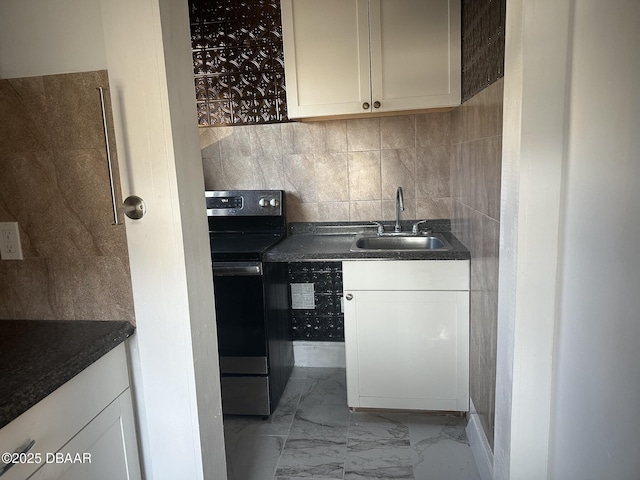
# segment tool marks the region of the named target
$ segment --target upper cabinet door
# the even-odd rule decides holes
[[[460,0],[370,0],[370,11],[372,102],[381,111],[396,111],[444,107],[459,105],[461,96],[460,67],[461,34],[460,27]]]
[[[456,106],[460,104],[460,34],[460,0],[282,0],[282,13],[288,116],[292,118],[319,117],[414,110]]]
[[[281,0],[288,117],[296,118],[363,113],[363,104],[371,102],[370,81],[368,0]]]

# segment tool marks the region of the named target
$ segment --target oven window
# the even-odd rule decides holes
[[[241,276],[214,276],[214,283],[219,355],[224,356],[266,356],[265,318],[262,276],[257,275]]]

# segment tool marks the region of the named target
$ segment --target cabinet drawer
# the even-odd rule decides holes
[[[343,280],[344,290],[382,290],[387,291],[430,290],[469,291],[469,260],[448,260],[444,261],[422,260],[395,260],[393,261],[343,261]]]
[[[47,454],[55,453],[94,418],[129,386],[129,382],[124,343],[115,348],[0,430],[0,452],[12,452],[23,447],[33,440],[36,442],[30,452],[33,462],[17,464],[4,474],[1,480],[13,480],[24,479],[44,464]],[[41,460],[38,464],[36,454],[40,454]]]

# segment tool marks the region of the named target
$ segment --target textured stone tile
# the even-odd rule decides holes
[[[285,437],[279,436],[253,435],[225,435],[225,445],[227,461],[227,480],[271,480],[274,476],[279,459],[285,443]]]
[[[295,189],[289,182],[285,174],[284,162],[282,155],[266,153],[258,157],[252,157],[251,161],[256,167],[254,174],[256,178],[255,184],[261,189],[291,190]]]
[[[119,214],[119,225],[114,225],[113,211],[109,176],[106,157],[104,150],[87,149],[85,150],[54,150],[53,162],[57,178],[57,187],[59,191],[63,208],[66,208],[78,227],[91,238],[91,250],[73,252],[80,255],[95,253],[102,256],[128,256],[123,214]],[[117,187],[120,183],[117,171],[117,163],[114,163],[114,175],[116,187],[116,198],[118,203],[122,197]]]
[[[52,257],[64,252],[84,255],[99,254],[90,231],[82,224],[77,215],[66,202],[66,196],[73,192],[63,192],[59,186],[63,172],[58,172],[55,165],[53,153],[47,151],[8,155],[3,158],[3,173],[0,177],[0,197],[4,206],[20,224],[25,234],[20,236],[23,243],[29,245],[30,254],[42,257]],[[94,213],[89,212],[84,214],[88,216]]]
[[[408,413],[397,413],[382,411],[377,412],[351,412],[350,417],[349,434],[349,438],[365,440],[388,439],[409,439]]]
[[[251,156],[260,158],[262,156],[266,155],[281,156],[283,153],[283,145],[281,124],[269,124],[267,125],[257,125],[249,126],[249,139],[251,151]]]
[[[329,368],[314,368],[308,375],[306,381],[300,400],[300,406],[319,405],[346,405],[346,373],[345,369],[339,368],[335,369]]]
[[[350,221],[369,221],[381,219],[382,212],[381,207],[381,203],[380,199],[375,201],[354,201],[350,202]]]
[[[353,119],[347,120],[347,148],[349,152],[367,151],[374,150],[380,150],[380,118],[366,118],[364,119]]]
[[[43,76],[20,78],[6,80],[0,80],[0,123],[4,127],[0,136],[0,155],[11,154],[26,151],[42,150],[50,147],[50,133],[44,124],[43,118],[46,113],[46,107]]]
[[[55,295],[60,318],[67,319],[94,320],[134,320],[132,291],[128,260],[115,257],[82,257],[70,256],[63,257],[51,258],[47,260],[48,268],[52,275],[55,288]]]
[[[210,158],[219,159],[221,156],[220,141],[225,137],[232,135],[234,127],[226,127],[201,127],[198,129],[201,152],[203,158]]]
[[[453,200],[449,197],[430,197],[426,198],[422,198],[416,199],[416,212],[415,219],[451,219],[453,216]]]
[[[415,148],[416,142],[416,115],[402,115],[400,116],[380,117],[380,147],[382,150],[389,149],[396,149]]]
[[[414,479],[409,439],[386,438],[364,439],[349,438],[345,468],[345,480],[405,479],[410,480]]]
[[[283,163],[284,176],[289,184],[301,201],[307,203],[317,201],[316,163],[314,154],[299,154],[285,155]]]
[[[285,155],[290,154],[303,154],[322,153],[327,151],[327,140],[326,129],[323,122],[292,122],[283,124],[282,123],[283,152]]]
[[[346,456],[346,438],[333,438],[314,439],[310,438],[294,439],[288,438],[276,471],[276,476],[333,479],[343,479]]]
[[[327,222],[346,221],[350,221],[349,208],[349,202],[318,202],[318,221]]]
[[[347,201],[349,198],[349,189],[348,166],[347,153],[327,153],[316,155],[316,168],[317,196],[318,202],[332,202]]]
[[[107,88],[105,99],[108,110],[110,111],[110,96],[108,90],[108,79],[106,71],[100,71],[69,74],[53,75],[43,77],[45,93],[46,114],[43,120],[50,133],[51,143],[54,148],[73,149],[81,149],[104,148],[105,142],[99,94],[97,88],[101,86]],[[114,125],[111,120],[109,124]]]
[[[451,147],[435,145],[437,146],[421,147],[416,149],[416,196],[420,198],[433,197],[446,197],[450,196],[450,175]]]
[[[221,127],[226,129],[221,135],[219,142],[221,158],[225,159],[229,158],[250,157],[252,153],[251,144],[251,126],[238,126],[234,127]]]
[[[381,168],[380,151],[375,152],[353,152],[348,154],[349,184],[349,193],[351,201],[366,200],[381,200]]]
[[[329,121],[323,122],[326,129],[326,147],[328,152],[347,152],[347,120],[336,120],[334,121]]]
[[[345,400],[342,405],[330,404],[331,403],[315,404],[305,403],[304,393],[303,395],[294,418],[289,435],[289,439],[304,439],[308,438],[319,439],[341,439],[346,443],[349,421],[349,413]]]
[[[202,162],[203,164],[203,169],[205,189],[210,190],[217,190],[224,189],[222,162],[220,158],[203,158]]]
[[[295,192],[287,191],[287,222],[315,222],[319,221],[319,204],[315,202],[306,203],[301,201]]]
[[[421,114],[416,116],[416,146],[421,147],[435,145],[450,145],[452,142],[452,121],[451,112],[440,112],[436,113]]]
[[[412,147],[407,149],[403,149],[385,150],[381,151],[381,169],[382,191],[382,198],[395,200],[398,186],[403,188],[403,197],[407,199],[416,197],[416,150]]]
[[[409,415],[409,426],[411,433],[412,459],[415,479],[432,479],[479,480],[479,475],[477,471],[464,429],[466,421],[458,417],[419,416]]]
[[[59,318],[55,290],[46,260],[37,258],[27,258],[22,261],[0,261],[0,318],[7,319],[39,319],[46,320]]]
[[[257,164],[251,157],[225,157],[223,156],[221,160],[222,172],[221,184],[224,185],[224,189],[259,189],[261,185],[261,178]]]

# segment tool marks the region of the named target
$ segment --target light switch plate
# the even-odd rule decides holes
[[[21,246],[18,226],[18,222],[0,222],[0,256],[2,260],[23,260],[23,256]]]

